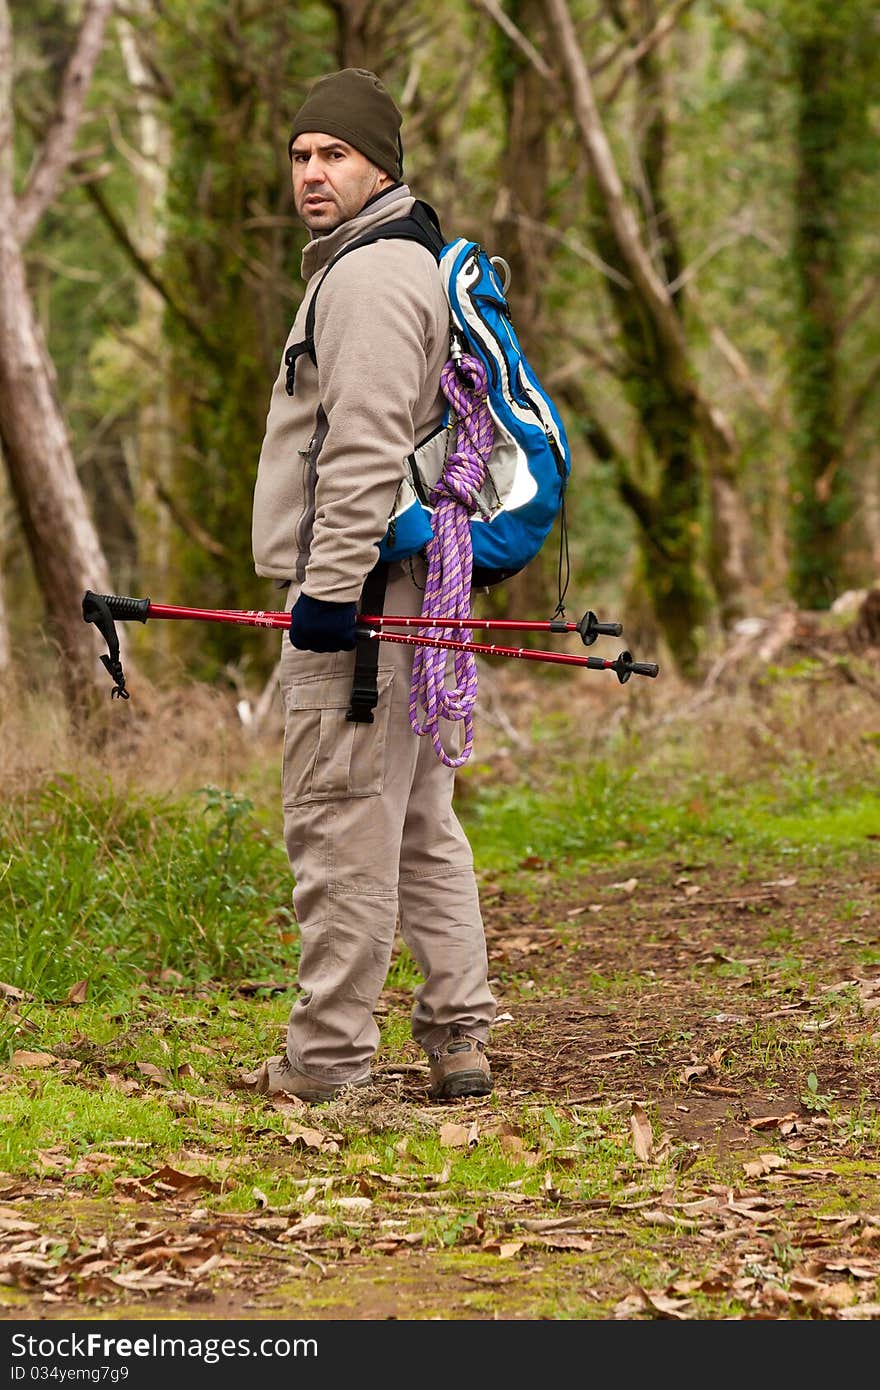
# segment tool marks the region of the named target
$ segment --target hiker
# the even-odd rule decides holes
[[[256,572],[285,590],[291,625],[282,640],[280,679],[285,715],[282,785],[284,836],[294,880],[293,901],[300,932],[299,995],[289,1014],[285,1055],[265,1059],[253,1077],[258,1094],[288,1093],[310,1102],[330,1100],[345,1086],[366,1084],[380,1036],[374,1014],[389,968],[397,925],[425,980],[414,991],[411,1034],[429,1058],[430,1094],[439,1099],[489,1094],[493,1083],[485,1048],[497,1007],[488,983],[487,952],[471,850],[453,808],[454,771],[411,726],[409,712],[414,647],[376,641],[375,706],[355,706],[356,613],[374,611],[419,616],[427,571],[421,555],[377,570],[378,552],[409,453],[444,417],[440,375],[449,354],[449,309],[435,260],[424,246],[408,240],[378,239],[339,259],[323,284],[315,309],[314,356],[293,351],[303,340],[307,306],[331,258],[356,237],[407,214],[415,201],[402,177],[401,113],[377,75],[364,69],[347,68],[315,80],[294,119],[289,145],[295,210],[311,235],[301,258],[306,291],[293,324],[271,398],[254,491],[253,549]],[[461,724],[442,721],[442,737],[451,761],[460,745]],[[384,597],[374,588],[381,570],[387,581]]]

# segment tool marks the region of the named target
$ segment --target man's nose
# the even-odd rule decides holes
[[[319,182],[323,182],[324,178],[324,170],[322,162],[318,156],[312,154],[303,170],[303,175],[304,181],[310,183]]]

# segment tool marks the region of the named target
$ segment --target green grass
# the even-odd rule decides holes
[[[447,1200],[455,1205],[454,1217],[426,1209],[417,1216],[429,1242],[444,1248],[464,1239],[491,1194],[511,1189],[534,1197],[543,1191],[549,1174],[555,1189],[586,1199],[622,1187],[639,1175],[624,1119],[610,1107],[591,1109],[588,1122],[563,1106],[504,1116],[505,1133],[515,1131],[518,1147],[511,1152],[500,1135],[492,1133],[492,1114],[480,1116],[478,1140],[471,1147],[445,1147],[437,1123],[414,1123],[405,1137],[399,1130],[366,1131],[361,1119],[329,1123],[321,1113],[304,1122],[339,1134],[341,1153],[309,1151],[306,1166],[283,1137],[291,1118],[256,1098],[243,1109],[210,1102],[209,1088],[198,1079],[182,1080],[172,1093],[159,1088],[134,1096],[109,1081],[78,1075],[74,1083],[53,1073],[28,1072],[8,1085],[0,1102],[0,1171],[14,1175],[64,1170],[69,1184],[99,1197],[112,1194],[117,1177],[144,1177],[180,1153],[179,1166],[197,1170],[224,1187],[209,1200],[219,1210],[252,1210],[257,1187],[273,1207],[303,1202],[303,1173],[314,1190],[306,1205],[318,1205],[346,1227],[353,1221],[338,1199],[357,1195],[371,1175],[386,1175],[418,1192],[427,1178],[440,1176]],[[662,1164],[640,1178],[658,1193],[669,1181],[669,1170]],[[331,1189],[321,1186],[323,1174],[333,1178]]]
[[[880,790],[853,787],[807,766],[792,767],[784,777],[746,784],[722,772],[711,777],[703,772],[659,792],[648,771],[633,768],[621,770],[600,763],[581,773],[557,777],[549,791],[531,791],[524,787],[478,790],[470,800],[464,817],[478,863],[493,871],[514,872],[531,859],[553,868],[563,864],[582,872],[597,860],[605,863],[674,853],[686,857],[716,853],[735,843],[739,856],[808,851],[817,857],[869,849],[872,839],[880,834]]]
[[[73,984],[86,979],[91,999],[109,999],[131,991],[146,977],[174,969],[193,982],[259,976],[290,968],[291,948],[283,949],[282,934],[290,934],[290,877],[286,857],[276,835],[259,823],[250,800],[211,786],[175,803],[121,794],[108,787],[93,788],[59,777],[31,799],[18,799],[5,807],[0,820],[0,978],[42,998],[63,999]]]
[[[175,799],[59,774],[32,793],[8,798],[0,811],[0,979],[42,999],[63,1000],[72,986],[85,979],[92,1001],[130,1000],[143,984],[176,970],[189,985],[237,982],[246,977],[294,980],[297,948],[290,893],[292,884],[280,834],[280,812],[262,813],[239,790],[208,785]],[[860,742],[848,755],[825,759],[772,740],[772,758],[764,751],[747,778],[742,775],[743,752],[726,763],[719,750],[674,730],[652,749],[643,734],[621,735],[589,757],[572,760],[574,722],[553,714],[535,728],[537,785],[498,785],[479,764],[463,769],[459,810],[481,873],[526,896],[535,891],[536,871],[587,873],[595,866],[673,857],[691,859],[735,856],[745,876],[754,861],[795,852],[820,868],[831,859],[871,852],[880,829],[880,796],[864,762],[877,757]],[[410,989],[420,972],[404,948],[395,956],[389,985]],[[268,770],[249,770],[244,780],[259,787],[270,805]],[[853,923],[865,905],[852,903]]]

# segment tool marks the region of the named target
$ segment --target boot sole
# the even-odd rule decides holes
[[[457,1098],[465,1096],[476,1096],[490,1094],[493,1088],[493,1079],[480,1070],[458,1072],[448,1077],[435,1089],[431,1091],[432,1097],[440,1099]]]

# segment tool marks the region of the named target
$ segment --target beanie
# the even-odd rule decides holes
[[[403,116],[377,75],[367,69],[347,68],[316,79],[294,119],[289,144],[291,158],[293,142],[300,133],[315,132],[336,136],[351,145],[397,181],[402,175],[402,146],[399,134]]]

